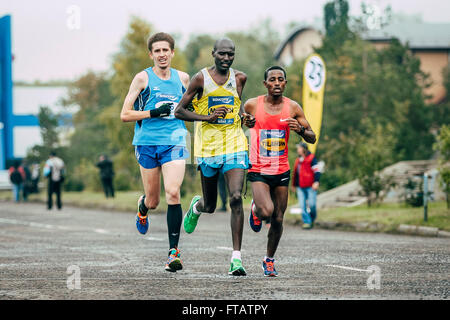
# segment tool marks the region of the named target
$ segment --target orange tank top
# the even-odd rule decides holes
[[[250,129],[251,135],[250,160],[252,166],[249,172],[254,172],[266,175],[277,175],[287,172],[290,168],[288,158],[288,144],[290,129],[286,121],[282,121],[290,117],[290,111],[289,106],[290,102],[289,98],[283,97],[283,106],[282,110],[279,114],[273,115],[266,112],[264,108],[264,96],[258,96],[256,111],[255,116],[256,122],[254,127]]]

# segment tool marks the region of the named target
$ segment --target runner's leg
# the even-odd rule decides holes
[[[145,193],[145,206],[149,209],[156,209],[159,203],[160,199],[160,181],[161,167],[158,167],[150,169],[146,169],[140,166],[141,175]]]
[[[167,221],[169,241],[169,249],[178,248],[178,245],[182,220],[182,209],[180,203],[180,190],[185,174],[185,160],[173,160],[175,161],[168,162],[162,165],[162,172],[166,197],[166,201],[168,205],[167,216]]]
[[[205,177],[200,169],[201,176],[201,180],[203,196],[196,204],[196,208],[199,212],[214,213],[217,203],[217,198],[218,194],[217,194],[218,172],[215,176],[209,177]]]
[[[256,210],[254,211],[256,215],[259,219],[269,221],[274,211],[274,205],[272,200],[270,196],[270,187],[265,182],[256,181],[251,184],[252,188],[253,200],[255,204]]]
[[[283,230],[283,221],[284,213],[287,207],[288,195],[288,186],[278,186],[272,190],[271,195],[274,205],[274,210],[271,221],[271,225],[268,234],[267,253],[267,257],[271,257],[273,258],[278,246]]]
[[[231,212],[231,226],[232,236],[233,250],[238,251],[242,250],[241,249],[244,217],[242,199],[242,191],[245,173],[243,169],[232,169],[225,172],[225,178],[227,186],[229,197]]]

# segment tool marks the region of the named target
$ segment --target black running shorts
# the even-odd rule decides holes
[[[278,175],[264,175],[259,173],[253,172],[248,172],[247,176],[247,180],[251,182],[262,182],[270,186],[271,188],[281,186],[289,186],[290,176],[290,170]]]

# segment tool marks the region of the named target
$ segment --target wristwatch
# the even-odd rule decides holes
[[[303,135],[306,129],[304,126],[300,125],[301,127],[299,134],[299,135]]]

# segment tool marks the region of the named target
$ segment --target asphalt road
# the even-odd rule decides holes
[[[294,300],[307,299],[450,299],[450,239],[320,230],[302,230],[298,227],[286,226],[276,256],[277,278],[264,278],[260,264],[265,253],[267,228],[256,234],[245,223],[242,256],[248,277],[231,277],[227,275],[231,253],[231,236],[228,213],[203,214],[195,232],[189,235],[182,231],[180,244],[184,269],[176,273],[163,271],[168,249],[166,219],[164,214],[151,215],[149,234],[141,236],[135,228],[133,212],[108,212],[66,207],[61,211],[49,211],[41,204],[19,204],[0,202],[0,299],[188,299],[263,300],[282,299]]]

